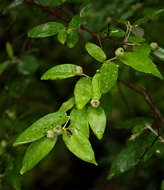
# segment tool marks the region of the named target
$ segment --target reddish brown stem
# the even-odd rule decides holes
[[[156,119],[157,117],[158,119],[163,126],[164,124],[164,119],[161,113],[158,109],[154,104],[151,99],[151,98],[144,89],[137,88],[137,87],[130,83],[126,81],[119,78],[118,81],[122,83],[127,86],[127,87],[140,94],[144,97],[145,102],[150,106],[154,113]]]
[[[54,11],[54,10],[43,6],[37,3],[32,0],[26,0],[26,2],[36,6],[49,13],[50,14],[51,14],[62,20],[66,22],[69,22],[69,19],[66,18],[61,15],[60,12],[56,11]]]

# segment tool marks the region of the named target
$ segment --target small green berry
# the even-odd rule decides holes
[[[121,48],[116,49],[115,54],[116,57],[122,57],[124,54],[124,49],[120,47]]]
[[[100,105],[100,101],[98,100],[96,100],[92,99],[90,103],[92,107],[96,108]]]
[[[83,74],[83,70],[82,67],[78,66],[76,66],[74,70],[75,74],[78,75],[82,75]]]
[[[49,138],[54,138],[55,136],[54,131],[52,130],[48,130],[46,134],[46,137]]]
[[[157,49],[158,48],[158,44],[156,42],[153,42],[151,43],[150,44],[151,51],[152,49],[153,51]]]

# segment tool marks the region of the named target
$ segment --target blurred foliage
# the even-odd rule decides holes
[[[141,162],[139,168],[128,166],[126,172],[118,177],[107,181],[107,177],[109,173],[109,169],[113,170],[113,164],[118,166],[117,159],[120,164],[116,174],[123,173],[124,169],[120,170],[121,163],[124,167],[129,164],[119,159],[122,153],[131,162],[133,166],[137,165],[136,155],[138,151],[141,155],[147,147],[150,147],[154,140],[146,141],[150,134],[149,130],[141,130],[141,126],[150,123],[157,129],[157,123],[154,124],[153,112],[145,102],[143,97],[120,83],[113,86],[108,94],[103,94],[101,98],[101,105],[104,109],[107,116],[107,126],[103,139],[99,142],[92,133],[90,139],[99,165],[95,166],[81,161],[68,151],[60,137],[52,152],[36,166],[33,170],[22,176],[19,173],[26,145],[16,148],[12,145],[16,138],[20,133],[34,122],[46,114],[57,111],[62,103],[66,101],[73,96],[73,91],[75,84],[79,77],[53,81],[44,81],[40,80],[41,76],[49,69],[56,65],[68,63],[82,66],[84,71],[87,75],[92,76],[101,65],[85,51],[85,40],[98,44],[97,39],[85,31],[81,31],[81,35],[70,30],[60,36],[52,36],[47,38],[37,39],[28,38],[27,33],[35,26],[51,21],[60,21],[65,27],[65,23],[42,9],[29,3],[25,0],[0,0],[0,189],[4,190],[17,189],[15,190],[54,189],[77,189],[81,190],[88,189],[98,190],[100,189],[129,190],[142,189],[149,190],[164,189],[163,185],[164,169],[163,165],[164,157],[163,143],[155,143],[155,147],[145,155],[143,163]],[[147,42],[145,43],[157,42],[160,47],[164,47],[164,40],[163,36],[164,26],[164,1],[160,0],[146,0],[142,1],[132,0],[103,0],[99,1],[87,0],[35,0],[35,2],[59,12],[63,17],[71,19],[74,15],[80,15],[83,21],[74,19],[68,28],[72,28],[74,23],[77,25],[82,22],[83,26],[115,41],[123,41],[126,31],[126,25],[127,21],[134,25],[134,29],[128,41],[134,43]],[[160,111],[164,114],[164,104],[163,100],[164,94],[163,81],[151,75],[139,72],[125,65],[119,63],[119,76],[138,87],[145,87]],[[104,40],[103,43],[103,48],[106,53],[108,58],[114,57],[114,51],[121,46]],[[163,61],[151,55],[151,58],[158,68],[161,74],[164,76],[164,70]],[[129,141],[133,134],[136,138],[131,145],[128,145]],[[160,126],[160,135],[164,137],[164,131],[163,126]],[[70,40],[65,43],[65,39],[68,34]],[[150,159],[146,159],[153,153],[155,155]],[[134,150],[135,150],[130,158],[127,156]]]

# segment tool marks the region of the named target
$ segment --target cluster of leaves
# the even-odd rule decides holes
[[[91,15],[94,3],[90,0],[83,1],[65,0],[41,0],[27,1],[27,2],[44,7],[48,7],[47,10],[61,6],[65,3],[70,3],[72,7],[75,3],[79,3],[80,9],[78,13],[65,23],[58,21],[50,21],[39,24],[28,31],[28,38],[40,41],[56,35],[58,42],[70,48],[75,47],[79,41],[80,35],[84,36],[84,38],[89,38],[85,32],[88,32],[98,39],[99,45],[92,42],[86,42],[84,46],[86,51],[97,65],[96,72],[92,71],[90,77],[80,64],[73,64],[67,63],[56,65],[48,70],[41,76],[41,80],[60,80],[74,77],[78,78],[73,91],[73,96],[63,103],[56,112],[49,113],[33,123],[22,132],[22,128],[17,133],[21,133],[14,139],[10,142],[15,146],[31,143],[26,150],[22,163],[15,167],[13,159],[8,153],[5,157],[8,166],[5,170],[6,177],[10,184],[17,190],[21,189],[18,171],[21,175],[30,170],[44,158],[54,147],[60,135],[61,136],[67,148],[76,156],[84,161],[91,163],[97,166],[98,164],[95,158],[95,154],[90,142],[90,129],[100,141],[103,137],[107,123],[108,115],[108,103],[110,99],[109,93],[114,89],[117,84],[118,78],[122,68],[127,69],[131,68],[141,75],[144,73],[160,78],[157,80],[164,79],[154,60],[164,61],[164,49],[154,42],[149,44],[147,40],[144,36],[144,31],[141,26],[163,13],[164,9],[151,10],[151,14],[147,14],[143,17],[138,19],[132,19],[132,25],[128,20],[131,16],[135,15],[136,10],[140,9],[141,4],[137,4],[127,13],[125,7],[130,5],[132,1],[127,1],[122,8],[118,12],[118,18],[115,18],[109,29],[106,25],[110,23],[99,24],[106,15],[100,11],[101,17],[97,22],[97,26],[96,30],[102,30],[98,34],[84,27],[85,26],[94,29],[93,23],[95,19]],[[138,117],[121,122],[114,126],[115,129],[129,129],[132,135],[125,146],[118,155],[114,158],[108,175],[108,180],[130,170],[136,166],[141,160],[146,163],[159,148],[163,139],[160,139],[153,129],[153,119],[145,117]],[[14,55],[13,48],[11,44],[7,41],[5,53],[9,56],[7,60],[0,64],[0,75],[2,75],[8,70],[16,66],[18,73],[24,76],[31,76],[35,74],[39,66],[36,58],[30,54],[24,55],[20,58]],[[19,98],[32,81],[27,78],[21,87],[19,80],[9,88],[9,94],[15,98]],[[114,47],[111,55],[108,55],[107,48],[103,48],[101,39],[110,40],[117,43],[122,46],[118,48]],[[15,0],[14,2],[4,7],[2,12],[5,14],[16,8],[27,3],[23,0]],[[13,122],[15,118],[11,110],[6,110],[7,117]],[[1,141],[2,147],[6,148],[5,141]],[[149,129],[153,134],[146,134]],[[111,11],[111,18],[115,13]],[[109,4],[109,10],[113,10]],[[115,1],[114,6],[118,6]],[[11,90],[13,87],[15,91]]]

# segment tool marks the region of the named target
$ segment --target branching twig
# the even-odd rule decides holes
[[[51,14],[62,20],[66,22],[70,22],[68,21],[70,20],[62,16],[59,12],[55,11],[54,10],[43,6],[37,3],[32,0],[26,0],[26,2],[36,6],[49,13],[50,14]]]
[[[153,111],[156,118],[158,118],[158,119],[163,126],[164,124],[164,118],[161,113],[156,106],[155,106],[150,97],[145,90],[146,89],[142,89],[138,88],[132,84],[126,81],[119,78],[118,81],[122,83],[127,86],[127,87],[140,94],[144,97],[145,102],[150,106]]]

